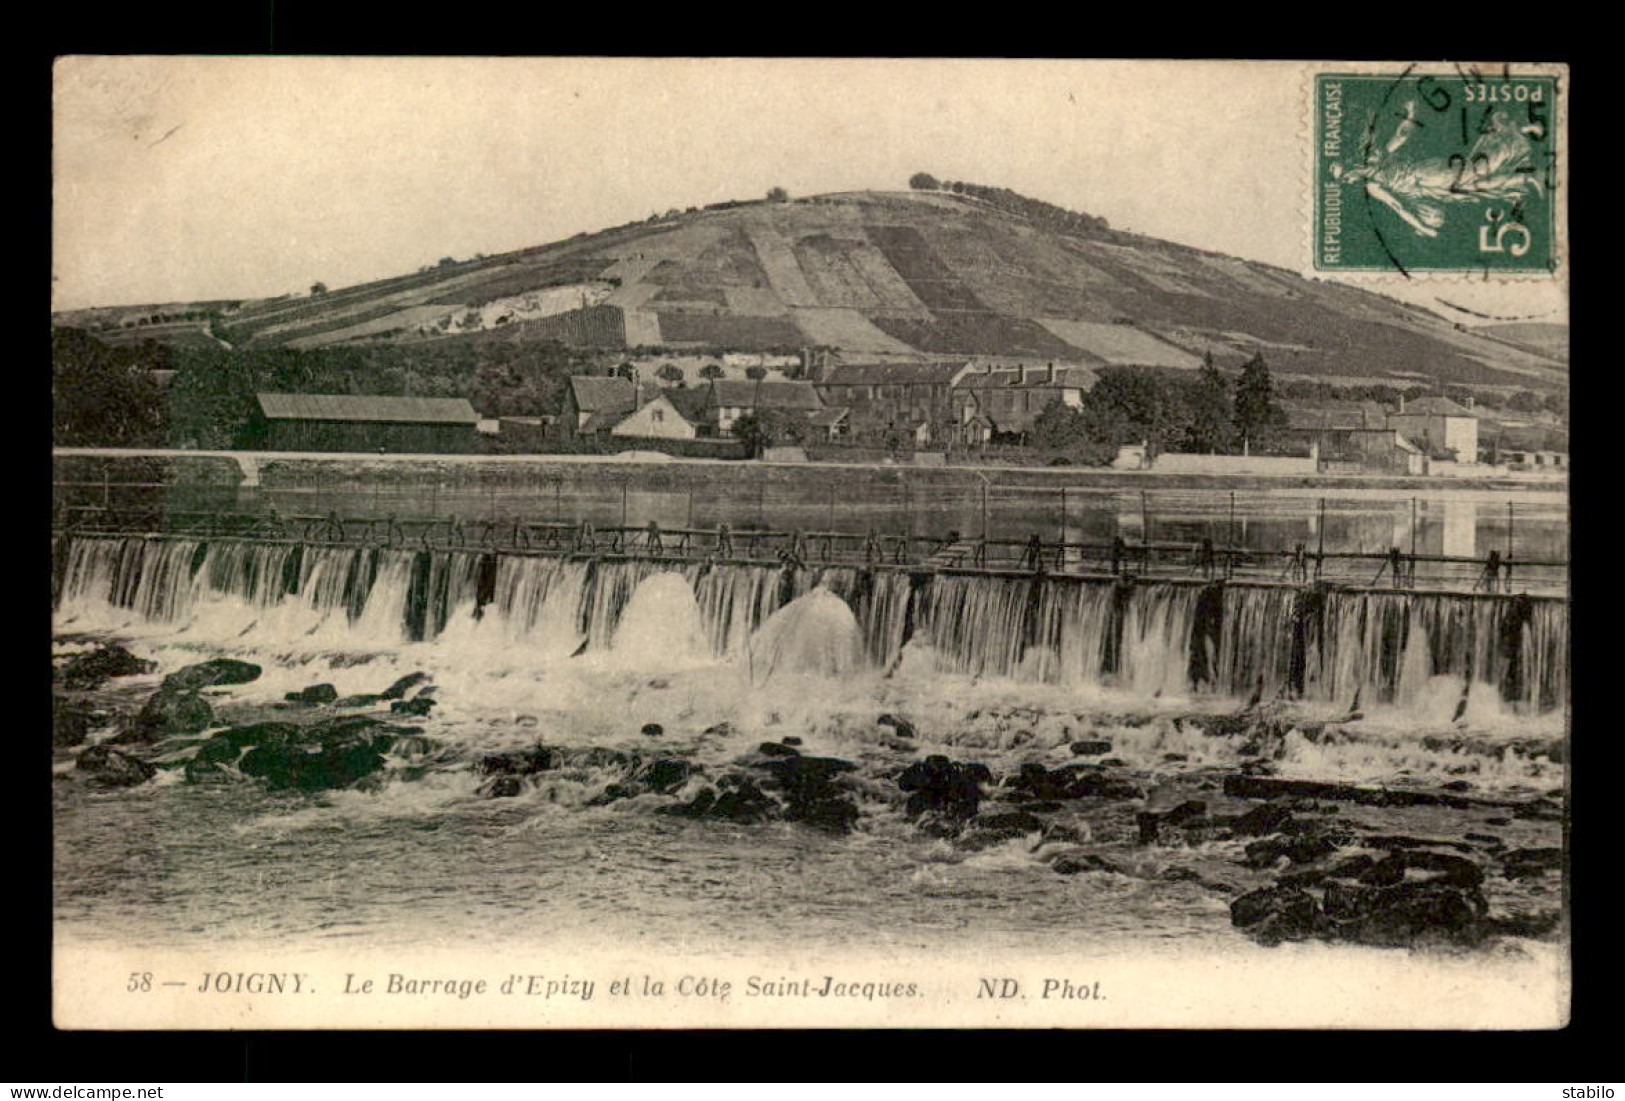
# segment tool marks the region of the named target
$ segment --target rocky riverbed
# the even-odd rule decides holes
[[[324,680],[270,693],[256,662],[216,657],[174,668],[113,644],[80,639],[58,646],[53,734],[59,785],[98,798],[179,798],[196,789],[262,792],[285,814],[356,798],[385,801],[417,788],[445,793],[435,814],[474,814],[481,804],[687,824],[748,852],[750,831],[802,831],[810,846],[851,838],[847,859],[866,860],[865,838],[907,844],[927,862],[954,863],[997,853],[1003,871],[1054,883],[1051,893],[1138,882],[1184,899],[1205,897],[1212,926],[1262,945],[1311,940],[1397,948],[1479,948],[1505,939],[1562,937],[1564,854],[1563,738],[1367,729],[1360,716],[1317,719],[1278,702],[1221,710],[1071,710],[887,690],[893,707],[722,709],[707,716],[704,687],[625,673],[593,682],[605,695],[591,724],[558,709],[527,714],[482,707],[420,670],[361,686],[365,663]],[[1384,756],[1390,763],[1376,782],[1347,763]],[[1426,767],[1392,767],[1421,755]]]

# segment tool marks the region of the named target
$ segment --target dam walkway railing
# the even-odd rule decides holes
[[[1301,544],[1274,550],[1219,544],[1208,538],[1193,542],[1111,540],[1103,542],[1068,542],[1040,537],[996,539],[965,536],[952,530],[941,536],[734,528],[663,528],[654,522],[641,526],[596,526],[590,523],[364,517],[337,515],[162,511],[83,507],[58,510],[54,525],[56,534],[162,536],[212,541],[224,539],[419,550],[640,559],[677,563],[703,562],[887,569],[1015,576],[1043,574],[1095,578],[1301,586],[1325,584],[1357,589],[1567,597],[1568,561],[1517,559],[1493,550],[1482,558],[1420,554],[1393,547],[1381,552],[1326,551]]]

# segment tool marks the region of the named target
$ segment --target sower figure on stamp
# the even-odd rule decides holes
[[[1373,145],[1364,164],[1357,167],[1332,166],[1333,177],[1348,183],[1365,181],[1365,192],[1387,205],[1420,236],[1436,237],[1446,221],[1446,204],[1475,203],[1494,200],[1516,202],[1530,192],[1541,193],[1542,186],[1534,171],[1534,151],[1528,135],[1540,133],[1538,125],[1517,129],[1506,111],[1494,111],[1460,164],[1457,157],[1404,157],[1400,152],[1420,124],[1416,117],[1416,103],[1412,99],[1403,105],[1404,115],[1385,146]]]

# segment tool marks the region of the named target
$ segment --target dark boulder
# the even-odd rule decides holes
[[[1250,843],[1245,847],[1244,864],[1254,868],[1270,868],[1284,858],[1293,864],[1308,864],[1335,853],[1337,845],[1332,837],[1322,834],[1305,834],[1260,840]]]
[[[398,700],[404,698],[407,691],[429,680],[428,674],[418,671],[398,679],[380,694],[379,698],[385,700]]]
[[[799,737],[791,735],[792,736],[786,736],[780,739],[781,744],[791,747],[799,747],[803,744],[803,740]]]
[[[1112,752],[1114,746],[1110,741],[1098,740],[1080,740],[1071,743],[1069,747],[1071,753],[1076,756],[1101,756]]]
[[[98,714],[95,710],[57,695],[53,698],[52,721],[52,746],[58,748],[67,748],[83,744],[89,732],[96,724]]]
[[[1122,777],[1112,776],[1106,772],[1092,772],[1072,773],[1073,777],[1064,792],[1068,798],[1096,798],[1121,800],[1145,799],[1145,791],[1137,784]]]
[[[1269,799],[1291,796],[1351,802],[1362,805],[1386,807],[1403,806],[1436,806],[1465,809],[1474,805],[1463,796],[1452,793],[1390,789],[1315,781],[1277,778],[1262,775],[1232,774],[1225,778],[1223,789],[1227,797]]]
[[[703,793],[695,799],[696,805],[704,801],[704,808],[697,816],[743,823],[756,823],[768,821],[778,817],[779,805],[749,777],[736,773],[728,773],[717,780],[714,793]],[[709,794],[711,798],[703,798]]]
[[[791,757],[800,756],[799,750],[778,742],[762,742],[758,748],[758,754],[769,757]]]
[[[1477,888],[1484,880],[1484,871],[1475,861],[1457,855],[1420,850],[1403,850],[1392,852],[1361,875],[1361,883],[1371,885],[1389,885],[1407,882],[1431,882]]]
[[[208,687],[249,683],[257,679],[262,673],[260,665],[233,659],[219,658],[188,666],[169,675],[163,680],[163,688],[183,692],[194,693]]]
[[[975,829],[1001,831],[1012,837],[1043,831],[1044,821],[1035,815],[1023,810],[1002,812],[980,814],[971,822]]]
[[[131,742],[152,742],[171,735],[198,733],[214,723],[213,709],[208,702],[192,692],[168,687],[167,683],[146,702],[123,738]]]
[[[906,813],[914,819],[928,812],[950,819],[967,819],[974,816],[984,795],[981,785],[992,782],[992,774],[986,766],[979,763],[954,762],[942,755],[932,755],[907,767],[897,778],[898,788],[910,794],[906,804]]]
[[[382,701],[383,697],[379,694],[357,694],[339,698],[334,701],[334,706],[340,708],[349,708],[371,706]]]
[[[1026,810],[1018,810],[980,814],[969,823],[967,830],[960,840],[961,848],[982,849],[1041,832],[1044,828],[1044,821]]]
[[[889,713],[882,713],[876,721],[878,725],[890,727],[896,737],[913,740],[918,735],[913,725],[902,717]]]
[[[227,740],[239,748],[259,744],[263,742],[286,742],[296,740],[300,737],[301,728],[292,723],[270,721],[232,727],[216,733],[216,737]]]
[[[391,703],[391,713],[419,716],[427,716],[435,705],[437,701],[431,697],[421,695],[409,700],[396,700]]]
[[[1501,856],[1505,878],[1516,879],[1538,876],[1546,872],[1562,870],[1564,863],[1564,856],[1561,848],[1538,848],[1534,849],[1516,849]]]
[[[524,789],[523,781],[519,776],[505,775],[501,775],[492,777],[480,785],[476,792],[480,796],[488,798],[502,798],[515,797],[521,794]]]
[[[554,751],[548,747],[537,746],[532,748],[487,755],[480,758],[476,764],[477,771],[487,776],[524,776],[548,770],[556,767]]]
[[[660,757],[651,761],[637,773],[635,779],[652,791],[664,794],[672,792],[686,784],[699,770],[693,762],[683,758],[671,757]]]
[[[1200,800],[1188,800],[1166,812],[1141,812],[1136,815],[1139,844],[1152,845],[1161,843],[1164,838],[1163,827],[1182,828],[1210,822],[1206,817],[1207,804]]]
[[[1110,861],[1096,854],[1085,854],[1067,853],[1059,856],[1050,863],[1051,868],[1058,874],[1073,875],[1085,872],[1105,872],[1118,873],[1122,870]]]
[[[312,704],[326,704],[335,702],[339,698],[336,688],[328,682],[309,686],[297,692],[286,693],[283,699],[293,702],[300,702]]]
[[[199,746],[194,754],[192,761],[201,764],[207,763],[218,764],[235,762],[242,751],[242,747],[226,737],[216,736],[209,739]]]
[[[853,762],[837,758],[800,756],[771,758],[758,767],[770,778],[771,785],[783,796],[785,820],[802,823],[833,832],[844,832],[850,829],[860,814],[850,794],[838,784],[838,777],[858,769]]]
[[[587,801],[586,806],[603,806],[620,800],[634,797],[646,793],[648,789],[641,784],[633,782],[612,782],[605,787],[601,793]]]
[[[1040,800],[1056,800],[1069,798],[1069,785],[1073,782],[1074,773],[1059,768],[1052,773],[1041,764],[1028,763],[1022,765],[1015,776],[1006,776],[1003,786]]]
[[[590,746],[579,748],[562,747],[554,752],[553,768],[601,769],[617,769],[629,772],[640,763],[639,755],[608,746]]]
[[[642,726],[640,733],[646,737],[661,737],[664,733],[664,729],[662,725],[657,723],[647,723]]]
[[[1300,887],[1276,887],[1259,889],[1240,896],[1230,904],[1232,924],[1261,944],[1273,946],[1288,940],[1302,940],[1314,936],[1322,924],[1322,913],[1314,897]]]
[[[1262,836],[1279,832],[1291,821],[1292,815],[1287,807],[1277,803],[1265,803],[1234,819],[1229,825],[1236,836]]]
[[[1331,884],[1326,890],[1326,917],[1336,938],[1374,946],[1400,947],[1432,942],[1474,945],[1486,936],[1488,905],[1479,888],[1441,881],[1405,883],[1389,887]]]
[[[55,671],[55,677],[67,688],[84,690],[96,687],[110,678],[154,672],[156,663],[137,658],[121,646],[109,644],[94,650],[74,655],[66,659]]]
[[[239,761],[238,768],[245,775],[262,778],[272,790],[289,789],[313,791],[344,787],[381,769],[385,763],[382,750],[387,749],[390,735],[362,727],[330,728],[311,737],[312,731],[305,732],[308,740],[280,743],[264,742],[248,750]]]
[[[139,785],[152,778],[158,770],[145,762],[106,745],[98,744],[87,748],[80,753],[75,762],[76,770],[88,773],[88,779],[94,785],[107,787],[126,787]]]

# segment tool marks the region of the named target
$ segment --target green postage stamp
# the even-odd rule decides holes
[[[1514,66],[1488,73],[1456,67],[1444,72],[1412,67],[1384,73],[1318,73],[1314,80],[1315,268],[1322,271],[1541,273],[1556,271],[1558,263],[1559,158],[1558,75],[1520,75]]]

